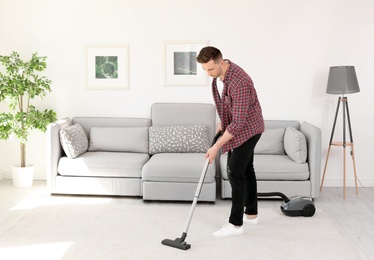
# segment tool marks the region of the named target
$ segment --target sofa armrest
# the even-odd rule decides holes
[[[309,123],[303,122],[300,127],[300,131],[305,135],[307,142],[308,155],[307,159],[309,166],[310,175],[311,189],[311,198],[317,198],[319,194],[320,179],[321,167],[321,130]]]
[[[46,161],[47,165],[47,181],[50,192],[53,193],[55,190],[55,182],[57,174],[58,176],[57,169],[59,160],[64,154],[61,144],[60,145],[59,131],[64,128],[72,124],[72,120],[69,118],[66,118],[59,120],[52,123],[47,126],[47,145],[46,149],[47,159]]]

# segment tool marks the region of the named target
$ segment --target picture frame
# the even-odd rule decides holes
[[[201,65],[197,63],[196,58],[202,48],[208,46],[208,41],[166,41],[164,46],[165,50],[165,61],[164,84],[166,86],[208,86],[208,77],[206,72],[202,69]]]
[[[85,50],[86,74],[86,89],[91,90],[123,90],[129,88],[129,60],[128,45],[87,45]]]

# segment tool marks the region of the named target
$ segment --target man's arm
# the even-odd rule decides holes
[[[208,150],[205,156],[205,158],[209,158],[209,163],[212,163],[217,155],[219,150],[225,144],[233,138],[235,136],[231,135],[228,131],[225,131],[222,137],[209,149]]]

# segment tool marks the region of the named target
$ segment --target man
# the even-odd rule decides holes
[[[257,205],[257,184],[256,177],[253,165],[253,159],[254,149],[264,130],[264,122],[261,107],[252,81],[248,74],[241,68],[237,65],[229,60],[224,60],[219,49],[209,46],[202,49],[196,59],[202,66],[209,76],[213,77],[212,88],[213,97],[216,105],[217,112],[220,118],[220,122],[217,128],[217,132],[222,131],[223,136],[205,153],[211,164],[221,148],[223,153],[228,152],[228,157],[227,168],[229,180],[232,188],[232,204],[229,222],[220,229],[212,234],[216,237],[225,237],[243,234],[243,222],[257,224],[258,221],[257,216],[258,212]],[[223,89],[219,94],[217,78],[223,83]]]

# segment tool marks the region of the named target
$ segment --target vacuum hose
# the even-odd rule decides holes
[[[286,203],[290,201],[288,197],[284,194],[280,192],[270,192],[266,193],[257,193],[257,196],[263,197],[267,197],[278,196],[282,198]]]

